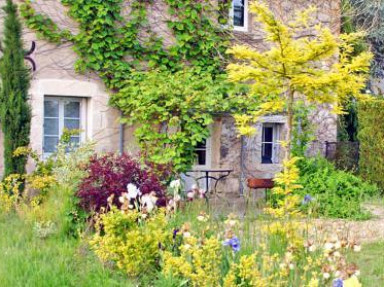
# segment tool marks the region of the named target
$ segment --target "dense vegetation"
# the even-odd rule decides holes
[[[15,149],[21,146],[27,146],[29,141],[31,114],[28,101],[29,79],[29,72],[24,63],[25,52],[23,47],[22,34],[22,26],[17,14],[17,6],[11,0],[7,0],[7,4],[4,8],[5,14],[3,33],[3,43],[1,51],[3,55],[0,61],[0,75],[1,79],[0,92],[0,121],[4,137],[4,177],[14,173],[25,173],[26,157],[13,157],[13,153]]]
[[[225,23],[230,5],[230,1],[220,1],[218,5],[209,0],[198,1],[188,0],[179,1],[169,0],[164,1],[166,5],[159,12],[154,1],[130,1],[129,15],[124,15],[126,1],[120,0],[98,1],[64,0],[60,2],[68,9],[68,16],[78,25],[77,34],[72,33],[70,27],[61,30],[52,19],[36,11],[34,2],[27,0],[21,6],[21,13],[28,27],[37,32],[39,36],[55,44],[72,43],[78,58],[75,67],[78,72],[92,72],[98,75],[111,92],[111,104],[123,112],[125,122],[136,125],[135,135],[146,158],[158,163],[172,163],[176,171],[188,170],[194,160],[193,148],[209,136],[209,126],[213,121],[213,114],[228,112],[231,90],[233,86],[225,82],[225,67],[226,51],[230,44],[231,33]],[[147,16],[155,10],[165,20],[161,22],[163,34],[159,34],[150,22]],[[249,102],[235,108],[252,108]],[[173,39],[172,43],[168,44],[169,39]]]
[[[265,113],[288,112],[288,138],[283,144],[287,155],[280,172],[275,177],[275,186],[271,191],[272,199],[264,204],[261,217],[247,216],[256,210],[245,210],[247,217],[232,213],[222,216],[212,213],[210,195],[197,187],[185,193],[182,182],[167,168],[151,161],[171,144],[182,149],[168,149],[168,156],[177,158],[175,167],[178,172],[190,163],[191,148],[207,135],[204,130],[212,119],[215,104],[229,95],[232,84],[213,86],[222,76],[221,63],[216,67],[216,55],[226,46],[210,46],[211,41],[215,43],[219,34],[212,28],[209,18],[198,13],[213,12],[206,1],[165,1],[176,20],[167,24],[177,37],[176,45],[164,52],[160,40],[153,35],[148,43],[138,42],[138,27],[147,28],[146,9],[153,1],[133,2],[130,20],[123,26],[115,24],[121,21],[122,1],[84,1],[65,0],[70,16],[80,24],[78,35],[59,29],[51,20],[35,14],[30,0],[23,4],[23,13],[28,25],[53,42],[71,41],[75,46],[80,59],[77,67],[97,73],[116,94],[116,100],[129,111],[142,108],[137,118],[143,121],[141,140],[145,143],[141,161],[129,155],[95,154],[93,143],[71,144],[69,138],[74,131],[66,131],[53,155],[44,161],[28,147],[20,147],[12,153],[16,158],[28,156],[36,162],[36,170],[30,174],[15,174],[7,177],[0,185],[0,251],[6,260],[0,260],[0,279],[10,286],[40,285],[113,286],[221,286],[225,287],[242,286],[360,286],[360,268],[350,261],[351,253],[360,252],[361,244],[342,226],[328,231],[317,226],[316,216],[364,219],[368,216],[362,208],[363,198],[377,194],[377,188],[346,172],[339,171],[323,159],[303,159],[291,156],[291,134],[298,118],[308,112],[302,102],[295,99],[295,93],[301,93],[314,104],[333,103],[338,112],[350,95],[361,97],[360,91],[364,86],[370,53],[354,55],[353,43],[361,35],[351,34],[335,38],[328,29],[318,28],[319,38],[296,39],[296,33],[309,22],[312,9],[300,13],[296,22],[287,26],[276,18],[266,5],[255,3],[252,9],[263,24],[272,49],[263,53],[244,46],[237,46],[230,50],[238,62],[229,67],[230,80],[249,83],[251,93],[239,94],[237,105],[230,106],[235,110],[247,102],[258,109],[236,116],[241,134],[250,134],[253,130],[249,124]],[[136,61],[124,63],[127,54],[156,67],[153,71],[134,71]],[[337,51],[342,59],[330,69],[319,68],[317,61],[331,58]],[[157,128],[167,130],[169,138],[152,132],[147,125],[154,117]],[[297,137],[304,145],[292,151],[304,154],[304,146],[311,138],[307,134]],[[206,101],[207,115],[193,109],[200,99]],[[134,85],[137,79],[149,82],[138,87]],[[169,61],[172,51],[177,53],[175,62]],[[21,195],[18,188],[25,183],[27,189]],[[183,59],[183,67],[178,66],[179,54]],[[171,97],[162,99],[169,88]],[[155,105],[154,109],[146,109],[146,104]],[[199,132],[200,136],[192,136],[191,131]],[[249,80],[264,81],[258,85]],[[196,25],[201,28],[195,36]],[[203,62],[194,62],[196,56]],[[204,99],[204,92],[211,96]],[[189,92],[196,98],[188,98]]]
[[[370,217],[369,211],[363,209],[362,204],[366,199],[379,194],[377,186],[365,182],[356,176],[350,173],[336,169],[333,164],[322,158],[304,159],[299,165],[301,174],[299,182],[303,187],[299,192],[302,197],[309,196],[308,204],[304,204],[303,208],[308,209],[320,216],[337,218],[358,219],[365,219]]]
[[[359,135],[358,135],[360,143],[360,174],[365,179],[377,183],[382,190],[384,190],[384,179],[383,175],[384,171],[384,127],[382,119],[383,119],[384,102],[381,97],[369,102],[363,102],[359,104],[358,112],[359,126]]]

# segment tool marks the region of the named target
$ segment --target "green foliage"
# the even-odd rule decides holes
[[[172,161],[178,171],[187,169],[194,161],[193,151],[195,144],[207,138],[213,113],[226,111],[223,106],[227,88],[222,85],[224,80],[222,63],[226,56],[225,52],[229,46],[230,33],[217,22],[217,17],[223,24],[227,19],[220,14],[229,12],[230,1],[222,1],[217,5],[208,0],[199,1],[185,0],[181,1],[165,0],[165,10],[159,13],[167,13],[169,17],[166,24],[169,29],[169,35],[159,35],[151,29],[147,14],[150,9],[154,9],[157,4],[152,1],[130,1],[130,15],[123,15],[123,7],[126,3],[122,0],[112,0],[104,1],[63,0],[60,2],[68,8],[68,14],[78,25],[78,31],[75,36],[66,30],[61,30],[48,16],[37,14],[31,1],[26,1],[21,5],[22,13],[28,27],[34,30],[45,39],[57,44],[66,41],[72,42],[79,58],[75,68],[80,72],[90,71],[96,73],[114,93],[111,104],[122,110],[130,123],[139,125],[136,135],[142,148],[158,146],[150,151],[151,160],[162,163]],[[164,44],[163,36],[174,40],[169,46]],[[169,137],[168,128],[180,130]],[[189,66],[195,67],[190,71]]]
[[[361,253],[350,253],[348,257],[349,260],[361,266],[361,273],[365,275],[361,279],[362,286],[369,287],[377,287],[377,282],[382,282],[384,279],[384,241],[370,243],[363,246],[363,249]]]
[[[208,126],[213,123],[214,113],[219,110],[230,110],[232,96],[228,95],[233,85],[223,83],[226,77],[218,76],[214,78],[207,72],[196,73],[193,69],[186,69],[175,73],[154,71],[150,72],[134,72],[135,79],[128,80],[126,87],[112,97],[112,103],[118,107],[127,114],[126,123],[140,123],[135,134],[144,153],[151,161],[158,163],[172,163],[176,171],[182,171],[189,168],[195,156],[194,149],[197,143],[201,142],[209,136]]]
[[[295,114],[294,123],[294,127],[292,135],[293,136],[292,145],[292,155],[298,157],[305,157],[310,143],[315,139],[315,135],[314,126],[310,119],[310,114],[313,109],[313,107],[308,106],[304,103],[298,103],[294,113]]]
[[[343,104],[353,95],[357,98],[362,97],[361,92],[366,84],[372,55],[366,51],[354,56],[354,45],[361,36],[359,33],[337,36],[328,28],[318,23],[314,23],[311,16],[316,9],[313,7],[297,13],[297,17],[289,23],[284,23],[281,19],[277,18],[264,2],[256,1],[250,5],[250,9],[255,15],[257,20],[262,26],[266,44],[270,48],[262,52],[248,45],[237,45],[227,51],[235,57],[236,62],[228,65],[229,78],[233,81],[249,83],[252,91],[244,96],[249,99],[259,98],[260,104],[258,110],[244,113],[236,117],[239,127],[240,133],[247,135],[254,132],[254,128],[250,125],[264,115],[282,113],[287,114],[287,130],[285,142],[287,149],[287,156],[289,158],[292,138],[292,130],[294,126],[294,118],[298,105],[304,100],[308,105],[331,104],[335,113],[341,113]],[[313,27],[315,32],[305,36],[297,35],[307,35],[309,27]],[[339,54],[339,61],[334,63],[334,56]],[[326,68],[323,63],[332,63]]]
[[[371,71],[374,75],[374,76],[382,78],[384,75],[384,51],[383,46],[384,24],[383,18],[384,10],[384,2],[373,0],[342,0],[342,6],[343,22],[342,29],[347,33],[357,30],[360,31],[364,31],[366,35],[366,42],[361,42],[355,47],[359,49],[367,49],[368,46],[375,55]]]
[[[4,8],[5,13],[5,17],[3,35],[4,35],[3,56],[0,61],[0,75],[1,79],[0,102],[0,120],[4,137],[4,178],[13,173],[23,174],[25,171],[25,166],[27,158],[23,156],[16,158],[12,156],[15,149],[21,146],[27,146],[29,142],[30,126],[31,114],[28,102],[29,76],[28,70],[24,63],[24,56],[25,52],[23,48],[22,35],[22,28],[17,13],[17,6],[11,0],[7,0],[7,4]]]
[[[57,148],[57,152],[53,153],[50,157],[43,161],[37,153],[26,147],[20,147],[14,152],[15,156],[28,156],[34,160],[36,168],[33,173],[26,175],[18,175],[19,178],[25,178],[26,186],[26,190],[22,197],[18,197],[14,207],[19,211],[19,215],[26,220],[34,223],[39,233],[44,233],[46,228],[51,226],[51,233],[57,233],[64,236],[78,236],[83,227],[88,215],[79,208],[78,204],[78,200],[74,195],[76,192],[80,181],[86,174],[85,167],[90,157],[94,152],[94,144],[90,142],[75,146],[67,141],[69,133],[65,133]],[[4,181],[4,185],[10,186],[9,181],[13,179],[16,175],[9,177]]]
[[[314,212],[318,213],[317,215],[336,218],[363,219],[369,218],[370,214],[363,209],[361,205],[364,199],[377,194],[379,189],[375,186],[365,182],[361,179],[350,173],[338,170],[329,162],[322,158],[314,158],[305,160],[300,163],[301,175],[299,182],[303,187],[298,193],[303,196],[307,194],[314,198],[313,202],[303,205],[303,209],[312,208]]]
[[[110,212],[101,215],[98,224],[100,228],[97,233],[93,238],[91,242],[92,247],[100,259],[105,262],[111,261],[130,276],[133,277],[150,273],[156,271],[156,266],[160,259],[160,251],[159,244],[163,244],[171,234],[166,234],[165,227],[167,223],[164,212],[160,210],[159,212],[151,214],[148,219],[143,218],[141,213],[136,211],[123,212],[115,207]]]
[[[384,102],[383,98],[375,98],[377,99],[367,102],[363,102],[359,104],[358,109],[359,129],[358,138],[360,142],[360,159],[359,164],[361,176],[367,180],[376,183],[384,191],[384,124],[383,120],[384,114]]]
[[[137,283],[127,279],[124,275],[102,265],[96,256],[89,250],[88,246],[84,244],[78,239],[55,236],[50,237],[43,240],[35,236],[32,223],[26,222],[21,220],[13,214],[6,217],[0,217],[0,253],[4,255],[0,260],[0,271],[1,285],[6,286],[23,286],[27,287],[38,286],[77,286],[81,287],[92,286],[114,286],[129,287],[137,286]]]

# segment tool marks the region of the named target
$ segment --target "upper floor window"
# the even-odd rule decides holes
[[[231,13],[231,17],[233,20],[233,25],[235,30],[240,31],[247,31],[248,27],[248,0],[233,0],[232,3]]]
[[[43,150],[44,154],[54,153],[65,128],[71,130],[83,130],[85,121],[84,119],[85,114],[84,110],[85,106],[84,99],[80,98],[56,97],[45,97],[44,102],[44,127]],[[75,135],[71,137],[71,142],[77,144],[81,142],[81,135]]]
[[[280,144],[279,142],[280,138],[280,134],[281,124],[268,123],[263,124],[262,132],[261,155],[261,163],[266,164],[274,164],[279,163],[280,159]]]

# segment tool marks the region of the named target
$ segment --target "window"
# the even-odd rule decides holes
[[[202,142],[197,144],[195,148],[196,159],[195,162],[195,166],[202,167],[208,167],[210,164],[210,139],[207,139]]]
[[[231,17],[233,20],[233,25],[235,30],[240,31],[247,31],[248,27],[248,0],[233,0],[232,2]]]
[[[280,124],[271,124],[267,123],[263,124],[262,133],[261,157],[261,163],[266,164],[272,164],[279,163],[280,153],[279,155],[280,147],[279,141],[280,135]]]
[[[84,110],[84,99],[78,98],[45,97],[44,104],[44,126],[43,151],[46,155],[56,151],[56,147],[65,127],[70,130],[77,129],[84,130]],[[76,143],[80,143],[81,139],[81,135],[71,136],[71,142]]]
[[[196,157],[196,165],[203,166],[205,166],[207,162],[207,149],[206,140],[204,140],[204,141],[196,145],[195,149]]]

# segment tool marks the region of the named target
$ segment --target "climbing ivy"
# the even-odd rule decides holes
[[[157,162],[172,161],[177,171],[185,170],[193,163],[194,157],[193,151],[196,144],[209,136],[209,127],[215,113],[228,111],[234,104],[239,109],[245,108],[246,104],[233,97],[233,86],[227,83],[224,74],[226,51],[230,45],[231,34],[225,25],[231,1],[191,0],[165,0],[167,17],[166,24],[171,33],[166,36],[173,40],[171,45],[165,45],[163,37],[151,29],[148,12],[156,5],[153,0],[139,1],[109,0],[62,0],[61,3],[67,7],[69,16],[77,23],[76,34],[68,29],[60,29],[54,21],[45,15],[37,13],[32,2],[28,0],[21,4],[21,12],[27,26],[37,32],[40,37],[56,44],[71,41],[78,58],[75,67],[78,72],[94,72],[102,79],[107,88],[111,90],[111,104],[123,111],[126,116],[125,122],[138,125],[136,136],[141,147],[148,157]],[[129,15],[124,15],[123,11],[124,5],[129,5]]]

